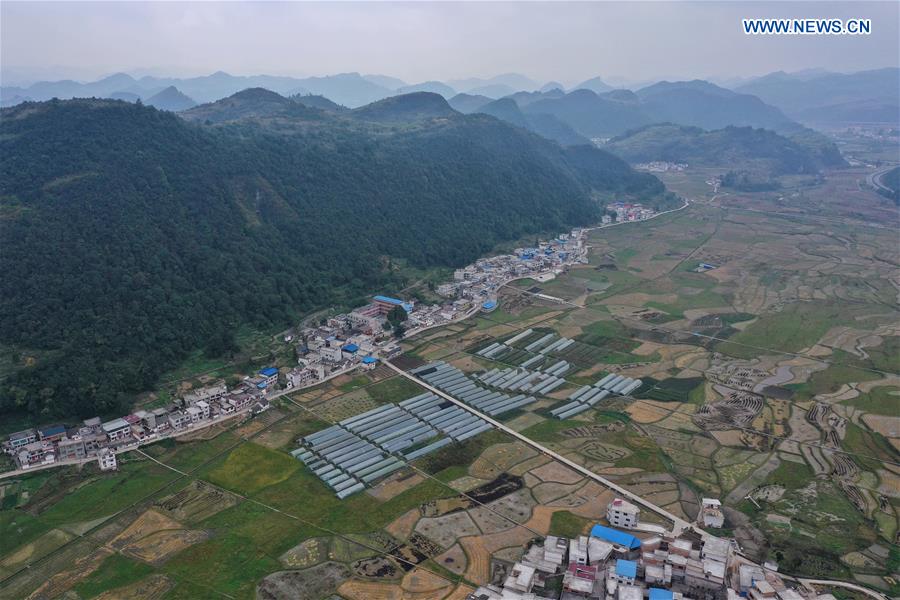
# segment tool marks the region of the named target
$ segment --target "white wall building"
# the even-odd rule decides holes
[[[617,498],[608,504],[607,513],[607,519],[612,527],[635,528],[639,521],[639,515],[640,509],[635,505],[620,498]]]

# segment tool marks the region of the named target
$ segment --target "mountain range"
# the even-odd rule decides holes
[[[776,72],[762,77],[747,79],[732,78],[733,90],[701,80],[672,82],[659,82],[633,89],[641,99],[644,114],[620,114],[629,121],[618,133],[640,124],[662,120],[683,124],[720,127],[745,125],[778,129],[787,121],[822,124],[854,122],[874,122],[895,123],[900,120],[900,69],[891,68],[847,74],[832,73],[817,68],[793,73]],[[146,101],[166,88],[173,87],[196,103],[207,103],[221,99],[247,88],[262,87],[283,95],[321,95],[338,104],[354,108],[391,96],[419,91],[438,93],[448,100],[462,94],[487,98],[486,102],[512,96],[523,110],[526,102],[544,99],[541,94],[588,91],[607,99],[625,100],[626,96],[610,97],[606,94],[628,92],[623,88],[616,88],[597,76],[567,88],[554,80],[543,84],[523,75],[510,73],[488,78],[475,78],[410,83],[386,75],[349,73],[318,77],[300,78],[268,75],[238,76],[217,72],[207,76],[187,78],[135,77],[120,73],[89,83],[71,81],[39,82],[27,87],[0,87],[0,105],[11,106],[27,100],[39,101],[53,98],[96,97]],[[742,122],[737,116],[743,110],[754,114]],[[613,107],[606,108],[614,116],[621,113]],[[523,93],[535,94],[532,99],[522,98]],[[574,110],[588,110],[583,106]]]
[[[880,122],[894,124],[900,123],[900,70],[895,67],[847,74],[820,72],[804,72],[792,74],[777,72],[741,85],[736,91],[754,95],[766,102],[778,106],[787,114],[794,118],[805,122],[826,124]]]
[[[459,114],[439,95],[423,92],[385,99],[350,111],[310,95],[287,97],[256,87],[176,114],[137,103],[100,99],[55,100],[3,109],[0,113],[0,271],[0,339],[17,366],[0,384],[0,412],[29,412],[40,416],[114,414],[191,355],[232,357],[238,348],[234,333],[244,327],[283,328],[310,309],[361,304],[367,294],[398,291],[409,283],[398,263],[421,269],[467,264],[503,242],[595,222],[610,198],[632,198],[661,209],[677,203],[654,176],[634,172],[622,159],[588,145],[566,148],[486,114]]]

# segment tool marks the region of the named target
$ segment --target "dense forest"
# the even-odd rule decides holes
[[[109,100],[78,100],[23,104],[0,112],[0,271],[0,341],[7,352],[37,357],[33,364],[21,365],[0,386],[0,412],[27,411],[37,416],[108,414],[119,410],[198,348],[217,356],[233,351],[238,326],[288,325],[300,314],[319,307],[350,303],[393,283],[384,259],[399,257],[418,267],[465,265],[504,240],[594,222],[604,200],[625,194],[662,207],[674,202],[656,178],[632,172],[622,160],[588,146],[567,149],[486,115],[461,115],[453,111],[406,126],[397,124],[403,103],[389,107],[391,125],[383,127],[266,97],[267,107],[253,109],[259,95],[249,94],[227,105],[234,118],[218,118],[215,104],[196,108],[203,118],[194,123],[155,108]]]

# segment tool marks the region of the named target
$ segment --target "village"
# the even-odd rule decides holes
[[[550,535],[532,542],[519,561],[512,563],[497,559],[492,560],[493,583],[481,586],[467,596],[467,600],[539,600],[545,598],[576,600],[587,598],[610,600],[736,600],[743,598],[754,600],[835,600],[832,594],[818,594],[811,589],[790,587],[778,573],[778,566],[772,563],[760,566],[743,557],[734,541],[709,534],[701,528],[721,528],[725,522],[721,504],[718,499],[704,498],[696,525],[677,532],[641,522],[639,508],[626,500],[616,498],[607,505],[606,521],[609,525],[595,524],[588,533],[571,539]]]
[[[454,281],[437,287],[437,293],[447,300],[440,304],[425,305],[381,295],[375,296],[371,303],[331,318],[319,326],[302,328],[283,337],[285,341],[296,345],[297,365],[292,367],[265,367],[252,376],[245,376],[238,386],[228,390],[223,380],[189,391],[167,407],[140,410],[105,422],[98,417],[87,419],[77,426],[56,424],[12,433],[1,447],[13,458],[17,472],[97,460],[102,471],[116,469],[116,454],[238,417],[257,414],[269,408],[269,400],[281,394],[314,386],[359,369],[374,369],[380,358],[392,358],[401,352],[398,339],[469,317],[479,312],[490,312],[496,309],[498,288],[513,280],[528,277],[544,282],[563,272],[569,265],[587,261],[587,249],[583,244],[584,230],[576,229],[535,247],[516,249],[513,254],[480,259],[473,264],[454,271]],[[391,327],[398,310],[401,315],[394,322],[402,322],[402,330]]]

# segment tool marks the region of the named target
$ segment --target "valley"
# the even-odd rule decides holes
[[[687,208],[649,220],[592,230],[587,234],[588,261],[548,281],[518,280],[500,289],[497,310],[404,339],[396,365],[406,372],[440,360],[472,376],[498,368],[514,368],[534,354],[522,349],[544,335],[575,341],[547,359],[570,363],[564,384],[526,406],[496,417],[507,427],[689,523],[697,518],[702,497],[720,498],[726,521],[714,534],[735,538],[743,555],[777,563],[782,574],[823,580],[844,579],[895,595],[900,439],[895,418],[900,381],[897,351],[897,252],[887,220],[894,210],[888,200],[858,186],[867,171],[850,168],[827,172],[824,183],[755,194],[716,190],[707,183],[710,171],[689,169],[660,175],[668,188],[692,200]],[[25,475],[3,483],[2,538],[16,541],[2,549],[0,588],[13,597],[111,594],[144,598],[261,597],[460,598],[499,577],[535,537],[581,535],[606,518],[613,491],[496,428],[418,459],[342,501],[291,454],[299,440],[339,420],[426,392],[385,365],[361,375],[348,375],[276,399],[271,410],[199,438],[175,438],[120,456],[120,471],[102,474],[92,466]],[[550,414],[579,388],[601,379],[607,372],[642,381],[630,395],[610,395],[576,416],[561,420]],[[528,331],[512,352],[487,360],[479,351]],[[672,525],[648,509],[640,517],[649,525]]]

